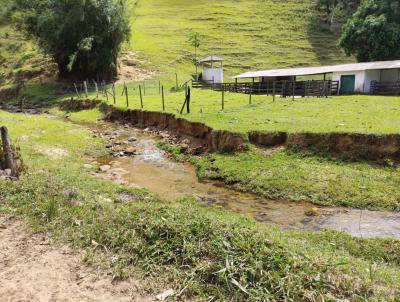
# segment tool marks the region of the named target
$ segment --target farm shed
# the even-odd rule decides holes
[[[260,83],[291,81],[298,82],[296,78],[318,75],[324,75],[324,83],[327,74],[332,74],[331,84],[338,83],[337,93],[344,94],[358,93],[373,94],[400,94],[400,60],[396,61],[388,61],[361,63],[347,64],[331,66],[281,69],[273,69],[260,71],[248,72],[232,77],[237,80],[240,79],[252,79],[254,83],[255,79]]]
[[[199,60],[202,65],[203,70],[202,71],[202,77],[201,79],[203,82],[215,84],[223,83],[223,58],[213,55],[212,55]]]

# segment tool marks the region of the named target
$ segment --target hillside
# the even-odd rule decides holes
[[[205,56],[212,53],[223,56],[226,60],[225,64],[227,73],[232,74],[253,68],[259,69],[273,67],[303,66],[325,64],[332,64],[350,61],[336,45],[338,37],[324,25],[323,18],[315,8],[315,0],[291,0],[287,1],[269,0],[218,0],[214,1],[176,0],[151,0],[141,1],[134,1],[133,34],[131,42],[131,47],[157,67],[160,71],[175,72],[192,72],[193,68],[190,62],[190,58],[193,54],[193,49],[187,41],[191,29],[203,35],[202,44],[199,51],[199,56]]]

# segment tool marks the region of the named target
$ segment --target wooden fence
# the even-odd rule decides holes
[[[376,95],[400,95],[400,81],[389,82],[371,81],[370,93]]]
[[[298,96],[304,97],[313,96],[319,97],[337,95],[339,91],[339,81],[322,81],[280,81],[258,82],[234,83],[215,83],[193,82],[193,88],[210,89],[218,91],[224,91],[236,93],[240,93],[257,95],[279,95],[283,97]]]

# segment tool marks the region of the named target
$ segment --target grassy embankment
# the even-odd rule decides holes
[[[359,239],[335,232],[309,233],[285,231],[277,227],[259,225],[251,219],[218,210],[200,207],[189,198],[174,202],[165,203],[140,190],[134,190],[92,177],[84,167],[87,158],[103,155],[105,142],[95,138],[83,127],[44,115],[36,116],[0,112],[0,123],[8,126],[14,142],[20,146],[28,171],[18,183],[0,182],[0,212],[25,216],[40,231],[49,232],[84,253],[86,261],[112,268],[115,278],[126,276],[135,270],[150,278],[172,286],[182,295],[195,296],[201,300],[212,296],[221,301],[248,301],[273,300],[314,301],[323,298],[327,301],[336,298],[348,298],[355,301],[396,301],[399,293],[400,275],[399,243],[395,240],[373,239]],[[94,121],[96,111],[72,113],[71,118],[83,121]],[[122,193],[133,195],[135,202],[120,204],[112,201]]]
[[[272,152],[251,148],[248,152],[237,154],[214,154],[197,161],[199,176],[223,179],[227,184],[271,198],[282,198],[296,201],[305,200],[322,205],[340,205],[359,208],[400,210],[400,196],[397,189],[400,184],[399,168],[388,161],[386,166],[337,159],[319,154],[292,152],[279,149]],[[202,122],[216,129],[227,130],[244,134],[252,130],[264,131],[313,132],[347,132],[384,134],[400,132],[400,125],[397,120],[400,97],[346,96],[323,99],[316,98],[291,100],[277,98],[274,104],[271,97],[259,96],[253,97],[252,105],[248,105],[248,97],[240,94],[225,94],[226,106],[224,111],[220,111],[220,93],[210,91],[194,90],[192,94],[192,112],[181,116],[190,120]],[[144,98],[144,109],[160,111],[162,98],[157,94],[158,88],[153,87]],[[171,93],[166,96],[166,110],[179,116],[179,111],[184,97],[182,93]],[[130,108],[139,108],[140,104],[138,93],[131,86],[130,95]],[[126,108],[125,98],[120,96],[120,92],[117,88],[117,107]]]
[[[213,54],[225,57],[225,67],[226,75],[232,75],[241,72],[259,68],[302,66],[342,63],[353,59],[346,58],[341,50],[336,47],[337,36],[324,26],[319,12],[315,8],[316,0],[288,1],[266,0],[243,0],[239,1],[223,0],[212,1],[156,0],[141,1],[131,0],[135,4],[133,23],[132,49],[164,73],[167,78],[178,72],[182,81],[195,71],[189,60],[193,57],[194,50],[187,41],[191,29],[203,35],[201,46],[199,50],[199,57]]]

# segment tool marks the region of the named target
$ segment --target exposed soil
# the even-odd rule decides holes
[[[60,247],[43,235],[33,233],[24,223],[11,217],[5,216],[0,216],[0,298],[1,302],[16,301],[139,301],[143,302],[156,300],[141,292],[139,281],[132,279],[113,283],[111,277],[83,264],[79,257],[68,248],[64,246]]]
[[[141,81],[145,80],[150,79],[157,75],[157,71],[149,69],[149,68],[145,66],[149,63],[139,59],[135,53],[130,51],[125,51],[127,52],[122,53],[121,58],[119,63],[120,65],[119,70],[118,79],[117,83],[120,83],[132,81]]]
[[[92,162],[90,166],[94,165],[99,166],[99,170],[91,173],[96,176],[136,188],[145,188],[166,200],[173,200],[188,195],[193,195],[201,205],[220,207],[254,217],[257,221],[268,224],[277,224],[289,229],[316,231],[327,229],[343,231],[355,236],[368,237],[391,237],[400,238],[400,214],[381,211],[374,211],[337,207],[320,207],[307,202],[296,202],[285,200],[272,200],[260,197],[250,193],[242,193],[229,188],[217,181],[199,181],[193,166],[188,163],[182,163],[171,160],[167,153],[157,147],[156,140],[172,143],[184,149],[192,143],[187,139],[182,141],[176,136],[163,131],[150,129],[140,130],[128,126],[108,125],[103,130],[100,126],[92,133],[109,141],[109,150],[113,157],[100,158]],[[124,148],[132,148],[136,151],[129,156],[124,156]],[[268,150],[274,153],[277,148]]]
[[[215,130],[208,126],[202,123],[189,121],[183,118],[179,118],[170,113],[156,112],[137,110],[120,110],[110,106],[103,106],[102,109],[106,114],[106,119],[113,122],[122,122],[141,128],[153,127],[162,130],[167,130],[176,134],[182,137],[190,138],[191,142],[193,148],[197,149],[199,154],[203,151],[211,152],[215,151],[222,152],[227,152],[240,151],[246,149],[246,140],[242,135],[226,131]]]

